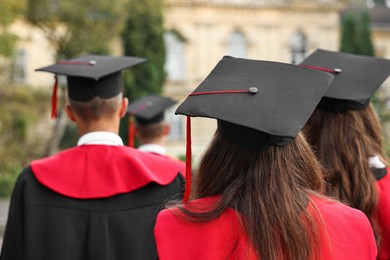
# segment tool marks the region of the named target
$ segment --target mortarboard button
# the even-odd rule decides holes
[[[255,87],[251,87],[250,89],[249,87],[249,93],[252,94],[256,94],[258,91],[259,90]]]

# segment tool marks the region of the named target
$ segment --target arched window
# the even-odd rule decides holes
[[[247,40],[244,34],[239,31],[234,31],[230,36],[228,42],[228,47],[227,54],[233,56],[233,57],[246,58],[247,56]]]
[[[293,64],[297,64],[301,62],[305,57],[307,50],[307,39],[304,33],[302,32],[296,32],[291,38],[290,44],[291,54],[291,63]]]
[[[164,38],[166,49],[166,57],[165,70],[168,74],[168,78],[172,80],[183,80],[185,77],[185,59],[184,44],[184,40],[176,33],[169,31],[164,34]]]

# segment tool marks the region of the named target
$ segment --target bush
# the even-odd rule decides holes
[[[50,90],[35,89],[23,86],[5,85],[0,85],[0,176],[0,197],[9,196],[11,192],[18,174],[22,169],[26,165],[32,160],[41,156],[37,151],[39,151],[36,142],[30,142],[29,139],[35,139],[30,137],[31,128],[42,118],[42,115],[48,115],[48,110],[50,106]]]

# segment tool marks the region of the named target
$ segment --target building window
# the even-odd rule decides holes
[[[15,58],[13,63],[12,72],[12,82],[18,84],[25,84],[26,82],[26,53],[24,49],[19,49],[16,51]]]
[[[305,34],[301,32],[296,32],[291,38],[291,47],[290,45],[291,53],[291,63],[294,64],[298,64],[303,61],[306,55],[307,49],[307,40]]]
[[[179,34],[174,31],[169,31],[164,34],[164,38],[166,49],[166,56],[165,71],[167,72],[169,80],[184,80],[185,76],[185,42],[183,38]]]
[[[167,108],[165,115],[166,120],[170,127],[170,132],[168,138],[168,140],[175,141],[180,141],[184,140],[184,135],[182,118],[184,117],[177,115],[175,115],[174,112],[177,108],[178,107],[172,107],[168,109]]]
[[[247,44],[248,46],[247,40],[245,36],[242,32],[238,31],[234,31],[230,36],[228,42],[228,47],[227,54],[233,56],[233,57],[246,58],[247,56]]]

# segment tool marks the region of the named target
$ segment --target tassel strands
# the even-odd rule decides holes
[[[191,192],[192,172],[192,160],[191,139],[191,117],[187,115],[186,128],[186,180],[184,197],[183,202],[186,203],[189,201],[190,196]]]
[[[57,99],[58,83],[58,78],[59,77],[55,76],[55,80],[53,89],[52,98],[51,118],[54,119],[58,118],[57,117]]]

